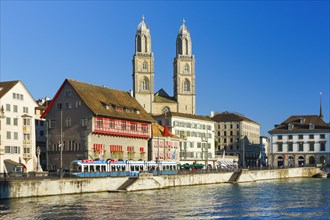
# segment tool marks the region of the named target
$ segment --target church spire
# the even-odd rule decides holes
[[[320,92],[320,112],[319,117],[323,120],[322,106],[322,92]]]

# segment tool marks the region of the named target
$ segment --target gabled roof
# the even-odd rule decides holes
[[[296,116],[291,116],[285,120],[285,121],[278,125],[273,129],[269,131],[267,132],[271,134],[292,133],[301,133],[322,132],[330,132],[330,125],[329,125],[322,120],[318,115],[294,115]],[[310,125],[312,125],[312,129],[310,129]],[[289,130],[289,126],[290,124],[291,128]]]
[[[172,97],[171,97],[166,93],[164,89],[161,89],[155,93],[154,96],[154,102],[165,103],[172,103],[177,101]]]
[[[175,116],[177,117],[188,118],[200,120],[204,120],[212,122],[215,122],[208,117],[206,116],[195,115],[183,113],[173,112],[167,112],[166,115],[166,117],[170,117]],[[158,115],[153,115],[153,117],[165,117],[165,114],[160,114]]]
[[[253,123],[258,124],[258,123],[248,118],[238,114],[236,113],[225,112],[218,114],[211,118],[216,122],[232,122],[245,121]]]
[[[127,119],[140,121],[153,122],[153,119],[144,109],[137,101],[136,99],[130,96],[129,92],[107,88],[106,87],[94,85],[70,79],[66,79],[60,88],[50,104],[44,113],[41,117],[45,116],[54,103],[58,95],[61,91],[65,84],[69,84],[75,91],[88,108],[96,115],[99,115],[109,117]],[[122,108],[121,110],[115,109],[117,108]]]
[[[168,137],[168,135],[165,135],[164,132],[164,127],[163,127],[160,125],[156,123],[152,123],[152,136],[155,137]],[[180,139],[180,137],[179,137],[168,131],[168,133],[171,135],[169,135],[171,138],[175,138]]]
[[[1,98],[9,91],[18,83],[21,81],[17,80],[14,80],[16,81],[12,81],[0,82],[0,98]]]

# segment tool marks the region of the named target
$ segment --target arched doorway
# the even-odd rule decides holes
[[[310,156],[309,159],[309,164],[313,165],[314,163],[315,165],[315,157],[314,156]]]
[[[304,166],[305,162],[304,160],[305,160],[303,156],[301,156],[298,158],[298,162],[299,166]]]
[[[293,156],[289,156],[288,159],[288,163],[289,167],[294,167],[295,165],[294,159]]]
[[[284,165],[284,161],[282,156],[279,156],[277,160],[277,166],[280,167]]]

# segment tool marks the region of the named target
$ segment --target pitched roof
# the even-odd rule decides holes
[[[16,81],[12,81],[0,82],[0,98],[1,98],[16,85],[19,81],[20,80],[14,80]]]
[[[69,83],[89,109],[96,115],[100,115],[108,117],[127,119],[141,121],[154,122],[153,118],[148,114],[135,98],[131,97],[129,93],[125,91],[117,90],[108,88],[101,86],[94,85],[70,79],[66,79],[49,106],[46,110],[45,114],[47,113],[49,108],[53,105],[55,99],[65,83]],[[119,111],[115,109],[116,107],[123,109]]]
[[[175,112],[171,112],[171,111],[167,113],[166,112],[166,116],[171,116],[169,117],[173,116],[185,118],[188,118],[200,120],[204,120],[212,122],[215,122],[207,116],[194,115],[190,114]],[[153,117],[156,117],[160,116],[165,117],[165,114],[160,114],[158,115],[153,115]]]
[[[161,89],[155,93],[154,98],[154,102],[165,103],[173,103],[177,101],[172,97],[171,97],[166,93],[164,89]]]
[[[285,121],[278,125],[273,129],[269,131],[267,132],[271,134],[288,133],[300,133],[321,132],[330,132],[330,125],[329,125],[322,120],[318,115],[294,115],[296,116],[291,116],[285,120]],[[314,128],[310,129],[310,125],[314,125]],[[293,126],[289,130],[289,124]]]
[[[258,123],[248,118],[243,116],[236,113],[223,112],[223,113],[218,114],[211,118],[213,120],[216,122],[228,122],[241,121],[245,121],[253,123],[258,124]]]
[[[164,127],[156,123],[152,123],[152,136],[155,137],[164,137],[167,135],[164,135]],[[170,132],[168,133],[170,133],[170,137],[172,138],[176,138],[180,139],[181,138],[177,136]]]

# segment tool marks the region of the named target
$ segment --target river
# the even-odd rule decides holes
[[[219,184],[184,187],[178,187],[161,190],[155,190],[121,193],[94,193],[74,195],[52,196],[45,197],[2,200],[0,204],[0,219],[135,219],[218,219],[222,218],[279,219],[301,218],[330,219],[330,179],[299,178],[291,179],[264,181],[250,183],[230,184]]]

